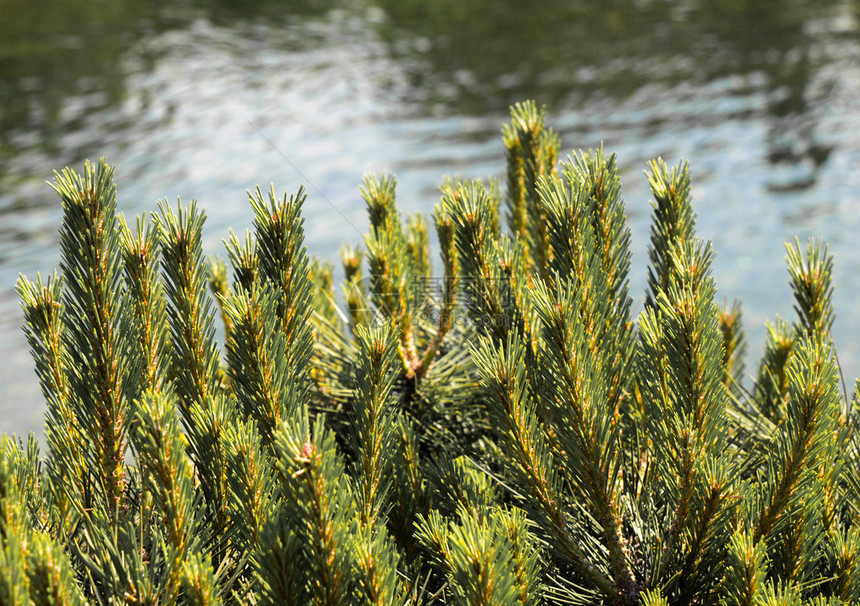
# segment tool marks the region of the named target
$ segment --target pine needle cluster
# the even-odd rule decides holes
[[[630,235],[615,156],[598,149],[559,160],[559,140],[534,102],[515,105],[503,134],[507,172],[505,196],[499,183],[447,178],[431,217],[399,215],[394,176],[367,176],[361,189],[371,224],[363,245],[342,248],[343,284],[335,291],[334,267],[310,258],[304,246],[303,190],[291,196],[257,190],[249,195],[254,228],[225,242],[227,259],[204,260],[201,239],[205,216],[196,204],[161,202],[156,212],[129,222],[118,213],[112,167],[103,161],[57,174],[53,185],[63,205],[60,273],[18,282],[27,334],[47,407],[44,457],[36,439],[0,438],[0,604],[54,604],[537,605],[541,604],[682,605],[852,604],[860,601],[860,381],[850,399],[843,388],[832,336],[832,255],[818,242],[788,244],[787,263],[798,317],[769,324],[766,348],[749,385],[745,379],[746,348],[740,306],[717,303],[711,244],[696,238],[689,167],[656,160],[647,167],[653,207],[644,311],[632,317]],[[441,262],[430,262],[431,221]],[[215,342],[218,322],[224,323],[225,343]]]

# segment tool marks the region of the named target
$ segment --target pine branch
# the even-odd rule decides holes
[[[282,426],[275,438],[278,468],[281,474],[285,505],[282,515],[288,516],[290,527],[299,537],[300,556],[293,564],[303,577],[309,593],[307,600],[299,603],[313,603],[329,606],[337,606],[354,600],[355,580],[355,544],[353,537],[357,529],[353,512],[353,500],[341,458],[337,453],[333,435],[325,429],[323,423],[317,421],[313,435]]]
[[[223,602],[218,592],[211,561],[207,558],[194,556],[183,564],[183,599],[191,606],[220,606]]]
[[[523,346],[517,337],[511,332],[504,347],[497,349],[488,339],[482,339],[478,349],[473,352],[473,357],[481,375],[482,382],[488,393],[491,413],[500,433],[503,451],[511,466],[517,485],[527,492],[529,511],[546,534],[552,545],[562,557],[576,567],[577,571],[604,595],[612,595],[614,588],[610,580],[603,575],[582,549],[568,524],[561,487],[561,480],[558,476],[559,463],[555,459],[543,430],[539,425],[534,404],[527,395]]]
[[[68,375],[71,406],[80,425],[83,442],[90,445],[94,467],[91,471],[95,478],[101,504],[113,513],[121,506],[125,485],[124,459],[127,447],[127,434],[135,391],[135,384],[125,378],[134,367],[134,360],[129,356],[131,335],[130,321],[122,312],[125,296],[122,280],[122,264],[116,210],[116,190],[113,180],[113,168],[102,159],[97,166],[85,162],[83,176],[68,169],[55,175],[54,189],[62,200],[64,218],[60,233],[65,292],[63,299],[66,346],[69,356],[69,366],[75,370]]]
[[[760,598],[757,603],[763,606],[801,606],[803,603],[802,596],[795,585],[779,582],[768,582],[765,585]]]
[[[426,284],[426,277],[422,277],[409,250],[409,245],[395,205],[395,191],[396,183],[393,177],[383,175],[382,177],[366,176],[361,191],[367,206],[371,227],[365,242],[368,260],[372,303],[388,319],[398,328],[399,346],[398,351],[404,374],[414,380],[421,361],[419,356],[414,327],[416,315],[419,311],[416,285]]]
[[[371,229],[366,238],[366,246],[372,296],[374,305],[388,316],[399,320],[406,312],[406,303],[403,299],[407,268],[402,253],[404,236],[395,204],[395,192],[396,182],[393,177],[383,175],[382,177],[366,176],[361,191],[367,207]]]
[[[185,442],[181,433],[175,409],[176,396],[169,389],[159,392],[145,392],[138,405],[131,433],[131,440],[142,471],[142,479],[146,488],[154,497],[154,506],[159,524],[164,524],[167,569],[164,573],[165,600],[169,601],[177,598],[181,586],[183,562],[192,551],[195,543],[194,533],[196,529],[194,489],[194,469],[185,452]]]
[[[466,514],[479,518],[489,515],[490,509],[500,501],[496,483],[487,473],[479,469],[473,461],[463,455],[452,458],[445,453],[434,459],[427,468],[428,493],[432,495],[432,508],[448,518]]]
[[[35,364],[43,395],[46,400],[50,411],[56,410],[60,418],[65,418],[70,430],[74,424],[73,413],[69,408],[69,388],[64,366],[67,362],[63,332],[62,278],[54,273],[43,282],[41,275],[37,273],[37,280],[34,284],[21,275],[16,285],[16,291],[20,298],[25,320],[24,328]]]
[[[628,275],[631,262],[630,243],[630,230],[626,223],[625,205],[621,197],[621,182],[617,172],[616,157],[614,153],[606,156],[602,146],[596,151],[581,152],[562,164],[562,172],[571,184],[572,190],[585,193],[587,215],[591,220],[595,241],[595,248],[601,260],[609,293],[614,305],[623,316],[628,316],[631,302],[628,293]]]
[[[3,573],[0,577],[0,604],[40,604],[77,605],[83,603],[81,592],[75,583],[74,570],[61,544],[47,534],[33,528],[28,517],[28,504],[25,499],[27,495],[19,483],[20,461],[24,458],[13,441],[0,433],[0,569]]]
[[[524,243],[526,257],[530,262],[527,270],[530,275],[537,275],[546,278],[546,270],[549,257],[549,245],[544,228],[544,223],[538,202],[537,186],[541,177],[547,177],[554,174],[560,143],[557,135],[545,126],[545,108],[538,109],[533,101],[515,105],[511,110],[511,124],[503,126],[502,133],[506,151],[508,226],[515,238]]]
[[[187,423],[188,410],[194,402],[205,408],[219,392],[219,377],[218,352],[215,344],[212,301],[207,295],[207,273],[202,261],[202,229],[206,215],[198,210],[195,200],[186,209],[178,201],[176,212],[165,201],[159,204],[160,214],[154,216],[163,241],[162,266],[166,281],[165,288],[169,306],[169,317],[173,347],[173,366],[177,376],[177,393],[180,397],[180,408]]]
[[[43,533],[39,532],[32,534],[28,541],[25,567],[30,587],[30,604],[50,604],[58,606],[73,606],[85,603],[75,580],[75,572],[65,551],[54,539]],[[0,597],[0,602],[14,604],[17,601],[4,602]],[[6,567],[0,566],[4,570],[10,570]]]
[[[461,515],[458,523],[447,524],[436,514],[423,521],[418,533],[427,548],[434,552],[439,566],[448,577],[451,601],[456,604],[483,606],[524,604],[520,599],[522,595],[516,586],[517,565],[511,554],[513,549],[510,537],[501,521],[504,514],[500,511],[497,517]]]
[[[742,313],[740,301],[735,300],[729,310],[728,306],[720,308],[718,318],[723,339],[723,360],[725,368],[725,382],[731,394],[738,398],[742,393],[745,367],[745,358],[747,346],[742,321]]]
[[[418,556],[414,530],[420,514],[426,514],[428,510],[428,489],[425,484],[425,470],[419,455],[420,446],[412,422],[402,414],[397,419],[394,429],[396,438],[395,451],[392,455],[394,462],[392,469],[392,482],[391,506],[387,513],[391,534],[403,554],[406,562],[414,564]]]
[[[821,511],[816,511],[816,500],[811,497],[820,489],[814,469],[825,460],[821,457],[830,438],[839,409],[839,396],[836,372],[830,345],[804,337],[788,370],[789,384],[789,402],[786,420],[780,429],[774,450],[768,456],[767,469],[771,478],[765,489],[753,533],[754,541],[765,540],[770,549],[778,549],[783,543],[777,537],[793,531],[803,543],[795,554],[783,553],[784,562],[782,566],[784,571],[796,570],[796,566],[810,561],[820,530],[803,537],[804,530],[796,524],[810,525],[815,517],[820,524]]]
[[[627,294],[626,273],[629,263],[629,253],[625,253],[629,231],[623,226],[623,208],[617,196],[617,177],[613,177],[614,165],[611,158],[607,164],[594,164],[603,161],[602,154],[593,159],[585,155],[579,159],[580,164],[562,163],[562,169],[571,181],[565,184],[560,178],[543,179],[540,184],[540,204],[547,223],[548,238],[552,252],[550,282],[561,288],[568,284],[577,292],[579,311],[592,355],[599,358],[598,366],[609,385],[607,401],[615,423],[622,409],[622,402],[631,385],[629,371],[633,358],[633,341],[629,314],[630,300]],[[606,252],[605,238],[614,238],[612,255]],[[617,216],[607,217],[608,213],[620,212],[621,225]]]
[[[331,322],[335,322],[340,320],[335,299],[333,273],[334,275],[334,267],[332,263],[315,258],[310,260],[309,273],[310,281],[313,285],[312,308],[317,314],[325,318]]]
[[[265,200],[259,188],[253,196],[249,196],[255,216],[254,224],[260,271],[262,278],[271,283],[278,295],[278,315],[285,340],[288,345],[286,363],[295,367],[300,377],[298,381],[303,395],[308,387],[306,371],[311,355],[313,344],[311,313],[313,283],[309,274],[309,262],[304,243],[304,233],[301,209],[307,196],[301,187],[296,195],[277,200],[272,188]]]
[[[594,274],[579,275],[578,290],[574,292],[569,281],[552,293],[540,283],[534,292],[535,306],[543,327],[543,342],[547,345],[541,350],[542,382],[547,392],[555,395],[546,399],[553,430],[563,451],[559,455],[565,462],[564,469],[579,498],[584,500],[602,531],[601,541],[608,552],[608,566],[611,571],[615,594],[626,596],[637,592],[628,562],[629,557],[623,535],[618,486],[620,459],[616,444],[619,438],[613,422],[614,410],[599,355],[594,355],[590,345],[594,337],[591,322],[599,321],[605,313],[591,296]]]
[[[529,531],[527,520],[521,510],[513,509],[501,517],[501,525],[505,536],[510,541],[512,562],[514,566],[515,586],[519,604],[523,606],[536,606],[542,603],[542,591],[540,582],[541,574],[541,569],[538,546]]]
[[[259,544],[262,530],[278,510],[280,504],[277,493],[276,476],[271,454],[271,442],[263,440],[253,419],[228,426],[224,436],[225,448],[228,457],[230,490],[230,511],[232,527],[237,529],[237,540],[241,542],[243,551],[250,552]]]
[[[443,210],[450,216],[453,223],[457,253],[460,261],[461,280],[466,310],[471,321],[485,334],[491,335],[495,341],[503,343],[509,330],[527,330],[528,324],[527,314],[522,311],[522,302],[518,290],[522,276],[515,276],[510,257],[506,264],[502,257],[498,244],[494,238],[491,222],[491,202],[487,190],[478,184],[472,183],[468,187],[458,190],[457,195],[442,195]]]
[[[389,604],[404,603],[405,590],[396,572],[400,555],[395,543],[385,529],[384,518],[392,485],[391,477],[397,450],[391,391],[396,374],[397,339],[391,329],[366,329],[360,326],[355,329],[359,348],[359,365],[355,372],[356,382],[352,414],[352,449],[355,453],[354,472],[355,501],[360,529],[356,546],[356,558],[359,588],[366,604]]]
[[[860,549],[860,530],[855,526],[849,529],[836,533],[833,540],[828,543],[828,555],[831,561],[830,569],[835,577],[833,592],[841,601],[847,604],[857,602],[860,597]]]
[[[207,503],[214,515],[219,534],[225,527],[228,498],[227,463],[222,441],[222,431],[235,415],[233,404],[224,399],[221,389],[219,355],[214,338],[214,313],[211,299],[207,295],[206,271],[202,261],[202,227],[206,217],[193,201],[187,209],[178,202],[176,212],[165,202],[159,203],[160,214],[154,216],[162,239],[162,261],[173,352],[172,366],[179,408],[189,441],[189,451],[196,466]]]
[[[820,243],[808,242],[806,254],[802,252],[799,242],[795,240],[794,246],[786,245],[787,253],[786,257],[791,278],[791,283],[796,302],[795,308],[801,321],[801,326],[809,338],[828,340],[834,317],[832,302],[833,289],[832,284],[833,258],[828,252],[827,247],[822,248]]]
[[[451,218],[446,212],[442,202],[434,210],[433,217],[439,240],[444,273],[442,287],[442,300],[433,334],[415,371],[416,376],[419,380],[424,378],[433,362],[439,354],[444,340],[455,320],[456,309],[455,304],[459,286],[459,265],[454,237],[454,227]],[[450,195],[456,195],[453,191]]]
[[[641,595],[641,602],[642,606],[669,606],[669,602],[663,597],[659,590],[653,589],[655,590],[648,590]]]
[[[361,266],[364,256],[363,252],[355,246],[346,245],[341,248],[341,257],[345,275],[344,293],[350,320],[350,329],[354,335],[357,326],[367,326],[371,320],[371,312],[366,290],[366,284],[362,275]]]
[[[423,215],[415,213],[408,216],[405,227],[405,247],[407,256],[411,261],[414,268],[414,278],[426,282],[430,279],[429,240],[427,222]]]
[[[303,606],[309,603],[308,591],[302,550],[305,537],[293,526],[292,522],[281,511],[263,528],[255,557],[259,567],[260,603],[273,606]]]
[[[65,531],[70,531],[74,512],[83,510],[84,481],[89,472],[86,466],[85,443],[81,436],[81,430],[69,392],[69,382],[66,375],[68,363],[67,342],[63,335],[65,323],[63,316],[64,310],[61,302],[62,290],[62,279],[53,274],[43,283],[41,275],[37,276],[37,283],[32,283],[23,277],[19,278],[16,289],[20,297],[25,319],[24,327],[36,366],[36,371],[47,405],[47,416],[45,435],[51,457],[47,468],[52,480],[49,484],[58,524]]]
[[[727,604],[731,606],[757,606],[763,598],[767,567],[767,555],[765,547],[762,543],[755,542],[749,533],[742,531],[735,531],[730,539],[728,553],[728,562],[726,568],[726,580],[723,585],[722,591]]]
[[[271,287],[253,286],[251,291],[236,290],[222,305],[232,327],[227,346],[227,358],[230,376],[236,398],[246,418],[254,419],[260,430],[264,444],[270,448],[276,430],[282,421],[290,420],[291,424],[298,422],[301,412],[299,389],[299,369],[290,363],[284,334],[281,329],[278,314],[278,294]]]
[[[139,390],[159,392],[167,381],[169,340],[167,336],[166,313],[163,287],[159,280],[160,235],[154,224],[139,216],[136,225],[136,233],[132,233],[124,218],[119,216],[119,227],[121,234],[120,244],[123,258],[125,281],[132,304],[134,323],[137,327],[136,352],[142,363],[143,378],[137,382]]]
[[[355,372],[356,382],[352,414],[352,440],[353,450],[356,454],[355,467],[357,502],[361,524],[365,526],[374,527],[383,509],[390,486],[388,480],[391,471],[394,435],[392,390],[396,358],[396,340],[391,330],[367,329],[359,327],[356,334],[359,346],[359,365]]]
[[[232,329],[229,319],[224,309],[224,302],[229,298],[230,294],[228,280],[228,267],[224,259],[220,257],[210,257],[207,267],[207,278],[212,295],[218,305],[222,322],[224,327],[225,334],[229,335]]]
[[[659,290],[667,288],[674,269],[672,265],[671,251],[680,244],[692,241],[695,228],[695,218],[690,199],[691,178],[688,165],[685,161],[670,171],[662,158],[649,163],[648,179],[654,200],[652,204],[654,215],[650,235],[648,254],[651,265],[648,270],[648,284],[646,298],[646,307],[655,307]]]
[[[720,576],[718,555],[727,537],[718,529],[726,520],[731,502],[727,497],[733,488],[725,457],[727,391],[724,381],[723,340],[718,321],[718,309],[714,301],[716,288],[709,271],[713,254],[709,245],[681,242],[665,257],[672,270],[665,288],[658,286],[654,307],[647,309],[640,321],[639,386],[647,406],[648,436],[652,442],[659,473],[658,481],[652,488],[671,511],[671,521],[663,547],[661,575],[666,583],[662,594],[669,596],[680,590],[685,600],[693,599],[698,591],[707,587]],[[689,576],[703,574],[709,581],[694,582]]]
[[[242,243],[231,229],[229,239],[223,241],[228,253],[228,258],[234,270],[234,288],[238,287],[249,292],[256,281],[260,281],[259,268],[259,260],[256,253],[257,244],[250,231],[246,231]]]
[[[759,365],[753,401],[762,414],[776,424],[783,419],[786,413],[788,393],[788,378],[787,371],[797,344],[797,340],[788,323],[778,317],[775,324],[766,323],[767,334],[764,354]]]
[[[374,528],[367,526],[359,530],[356,548],[356,564],[359,572],[357,582],[363,603],[376,606],[385,606],[410,603],[406,598],[406,590],[397,571],[400,558],[396,545],[383,525],[379,525]]]

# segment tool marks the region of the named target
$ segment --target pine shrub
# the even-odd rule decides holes
[[[720,307],[712,274],[713,249],[696,236],[688,166],[654,161],[648,168],[653,210],[644,311],[632,318],[630,237],[615,156],[598,149],[559,160],[559,140],[533,102],[516,105],[503,132],[507,168],[504,201],[500,183],[447,179],[432,217],[399,215],[394,176],[367,176],[361,189],[371,224],[362,247],[347,244],[341,254],[345,279],[338,292],[332,266],[307,257],[301,211],[306,196],[252,192],[253,230],[225,241],[228,260],[203,258],[201,236],[205,216],[195,203],[159,204],[158,211],[129,223],[117,211],[113,169],[104,161],[57,174],[53,185],[63,205],[60,273],[18,283],[29,341],[47,407],[44,457],[36,437],[0,439],[0,604],[432,604],[509,605],[566,604],[851,604],[860,600],[860,478],[857,424],[860,388],[845,394],[832,338],[832,255],[818,242],[788,244],[787,262],[798,318],[773,322],[752,385],[745,385],[745,344],[740,305]],[[442,262],[429,260],[432,221]],[[214,339],[219,321],[226,328],[223,348]]]

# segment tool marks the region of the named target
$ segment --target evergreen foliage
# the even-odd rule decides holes
[[[683,605],[850,604],[860,600],[860,447],[857,429],[860,381],[850,402],[843,389],[832,334],[832,257],[821,243],[789,244],[786,258],[798,318],[769,323],[766,346],[750,386],[744,376],[745,342],[739,303],[720,308],[711,267],[715,252],[696,235],[688,166],[649,165],[653,210],[644,311],[632,318],[630,236],[615,156],[600,149],[558,160],[559,141],[533,102],[516,105],[503,134],[507,165],[506,221],[499,183],[446,179],[432,216],[399,216],[393,176],[367,176],[361,190],[371,223],[363,248],[347,243],[341,252],[345,282],[335,291],[332,266],[309,258],[304,246],[303,191],[281,198],[258,189],[250,195],[254,229],[225,241],[228,260],[203,261],[201,237],[205,217],[195,203],[168,205],[130,225],[117,211],[113,169],[103,161],[57,174],[53,185],[63,203],[60,274],[18,282],[28,338],[47,407],[44,458],[35,439],[0,438],[0,604],[466,604],[470,605],[613,604]],[[441,262],[430,261],[431,219]],[[225,327],[223,348],[215,340],[218,317]]]

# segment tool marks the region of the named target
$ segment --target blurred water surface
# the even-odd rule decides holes
[[[532,98],[545,105],[566,151],[603,145],[618,154],[634,245],[633,293],[643,291],[650,201],[642,171],[651,157],[692,163],[699,236],[712,239],[718,255],[714,270],[722,298],[742,298],[753,359],[762,351],[765,321],[777,314],[793,317],[782,243],[795,237],[822,236],[836,255],[836,339],[849,388],[860,365],[860,0],[688,0],[679,2],[636,0],[525,3],[509,0],[238,2],[99,0],[0,0],[0,432],[41,432],[44,409],[23,332],[14,285],[18,274],[50,273],[58,262],[59,202],[45,182],[55,170],[104,155],[116,166],[120,210],[129,216],[154,209],[157,199],[196,198],[207,211],[206,253],[222,254],[221,238],[251,225],[246,190],[272,183],[278,192],[309,188],[305,217],[309,252],[334,261],[342,241],[359,242],[367,224],[357,187],[364,172],[387,171],[397,174],[399,203],[404,212],[432,210],[443,175],[500,176],[504,168],[499,132],[511,103]]]

